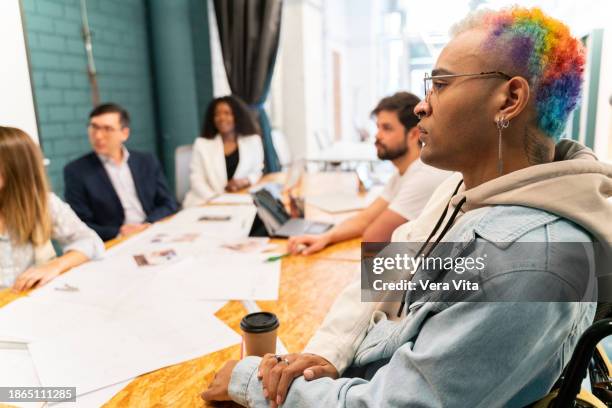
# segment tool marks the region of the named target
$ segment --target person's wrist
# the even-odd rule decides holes
[[[61,274],[67,267],[64,260],[61,256],[52,260],[48,263],[45,265],[47,270],[51,273],[57,275]]]
[[[319,359],[323,360],[322,363],[326,363],[332,365],[327,359],[319,354],[312,353],[306,352],[304,354],[310,355]]]

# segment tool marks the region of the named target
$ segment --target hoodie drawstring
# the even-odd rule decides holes
[[[436,240],[423,256],[426,258],[430,255],[433,250],[450,229],[452,227],[453,223],[461,208],[466,203],[466,197],[463,197],[455,208],[444,228]],[[429,243],[440,227],[448,211],[452,199],[457,193],[464,180],[460,180],[444,210],[426,241],[420,248],[415,257],[419,257]],[[400,306],[397,314],[397,318],[401,317],[406,301],[407,289],[404,292]]]

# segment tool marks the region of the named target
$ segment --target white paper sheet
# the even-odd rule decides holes
[[[161,294],[170,291],[182,293],[190,299],[209,300],[244,300],[277,300],[278,294],[281,261],[263,262],[269,255],[254,253],[241,254],[230,250],[217,250],[167,269],[157,274],[155,279],[151,281],[149,290],[152,294],[157,293]]]
[[[41,386],[28,350],[24,343],[22,348],[8,348],[0,347],[0,367],[4,367],[0,372],[0,383],[4,387],[32,387]]]
[[[28,346],[42,385],[69,384],[77,387],[77,396],[164,367],[205,355],[241,342],[241,337],[206,310],[199,310],[197,302],[185,302],[180,304],[162,304],[144,309],[136,309],[118,316],[116,320],[103,327],[75,327],[72,331],[32,343]]]
[[[0,345],[0,380],[0,384],[4,387],[36,387],[41,386],[29,352],[24,344],[18,348],[4,348],[5,345]],[[29,402],[25,403],[10,403],[11,406],[16,406],[26,408],[42,407],[45,404],[42,402]]]
[[[48,407],[59,408],[82,408],[101,407],[111,399],[133,380],[133,378],[95,391],[80,395],[76,398],[76,402],[70,402],[50,403]]]
[[[106,253],[105,259],[110,259],[118,257],[128,257],[140,253],[167,248],[172,248],[176,250],[180,256],[188,256],[194,247],[199,247],[203,245],[212,245],[210,237],[202,235],[203,229],[197,222],[191,225],[184,223],[179,223],[167,221],[154,225],[135,237],[116,245],[109,249]],[[194,239],[187,239],[190,235]]]
[[[108,321],[111,317],[110,311],[98,307],[35,297],[26,297],[17,300],[0,309],[0,341],[9,341],[18,339],[24,342],[39,340],[70,330],[75,326],[92,324],[101,325]]]
[[[219,205],[217,204],[244,205],[252,205],[253,201],[250,194],[231,194],[225,193],[217,196],[210,200],[209,204]]]
[[[218,247],[220,241],[242,239],[247,237],[253,223],[256,212],[254,205],[215,206],[190,208],[179,212],[169,220],[157,223],[139,235],[117,245],[108,250],[105,259],[143,254],[148,251],[171,248],[177,251],[181,258],[199,253],[203,250],[213,249]],[[229,217],[229,219],[222,221],[202,220],[203,217]],[[197,234],[197,238],[190,240],[183,238]]]
[[[189,208],[178,213],[170,220],[161,224],[160,227],[172,228],[181,225],[188,225],[199,230],[203,235],[217,239],[222,238],[247,237],[251,227],[256,213],[256,207],[253,205],[230,205],[226,206],[218,205],[213,206]],[[212,221],[200,220],[204,217],[209,217],[211,216],[228,216],[231,218],[227,221]]]
[[[278,249],[278,245],[270,243],[270,239],[267,237],[249,237],[247,238],[242,238],[231,240],[225,240],[219,243],[215,248],[215,250],[220,249],[228,249],[238,253],[253,253],[270,252]]]
[[[112,308],[115,303],[140,286],[151,280],[162,267],[139,267],[131,256],[117,256],[94,262],[88,262],[58,277],[45,286],[33,292],[30,296],[82,304],[104,308]],[[78,289],[74,291],[60,290],[67,286]]]
[[[267,264],[262,261],[266,256],[256,252],[245,254],[219,246],[224,243],[233,243],[248,236],[256,211],[253,205],[235,205],[191,209],[181,212],[170,221],[161,223],[111,249],[101,261],[87,263],[62,275],[30,295],[0,309],[0,340],[11,341],[21,340],[29,342],[28,348],[42,386],[67,385],[78,387],[79,402],[69,406],[98,406],[120,390],[119,385],[138,375],[210,353],[240,342],[240,337],[212,315],[225,304],[225,299],[277,299],[280,262]],[[138,266],[132,255],[163,249],[170,246],[178,254],[168,264]],[[230,215],[230,221],[198,221],[203,215]],[[193,239],[182,239],[187,233]]]
[[[225,300],[202,300],[192,295],[181,290],[180,285],[170,285],[164,288],[160,288],[152,281],[151,283],[141,286],[117,303],[113,311],[114,315],[121,320],[121,314],[126,313],[132,313],[140,309],[145,310],[158,307],[165,307],[171,310],[175,310],[175,314],[184,313],[190,314],[190,310],[184,310],[182,306],[187,302],[200,313],[204,313],[209,315],[213,315],[227,303]]]

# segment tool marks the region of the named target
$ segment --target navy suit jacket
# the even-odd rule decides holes
[[[124,224],[125,216],[123,208],[100,158],[92,152],[67,164],[64,169],[65,193],[65,199],[83,222],[96,231],[103,240],[108,240],[114,238],[118,235],[120,227]],[[137,194],[146,216],[146,222],[155,222],[177,211],[177,202],[169,190],[159,163],[152,154],[130,150],[127,162],[133,178]]]

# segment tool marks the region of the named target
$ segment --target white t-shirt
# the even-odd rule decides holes
[[[417,218],[434,191],[438,186],[452,174],[452,172],[441,170],[425,164],[420,159],[416,159],[401,176],[397,170],[387,183],[381,195],[381,197],[389,203],[388,208],[400,215],[407,220],[413,220]]]

